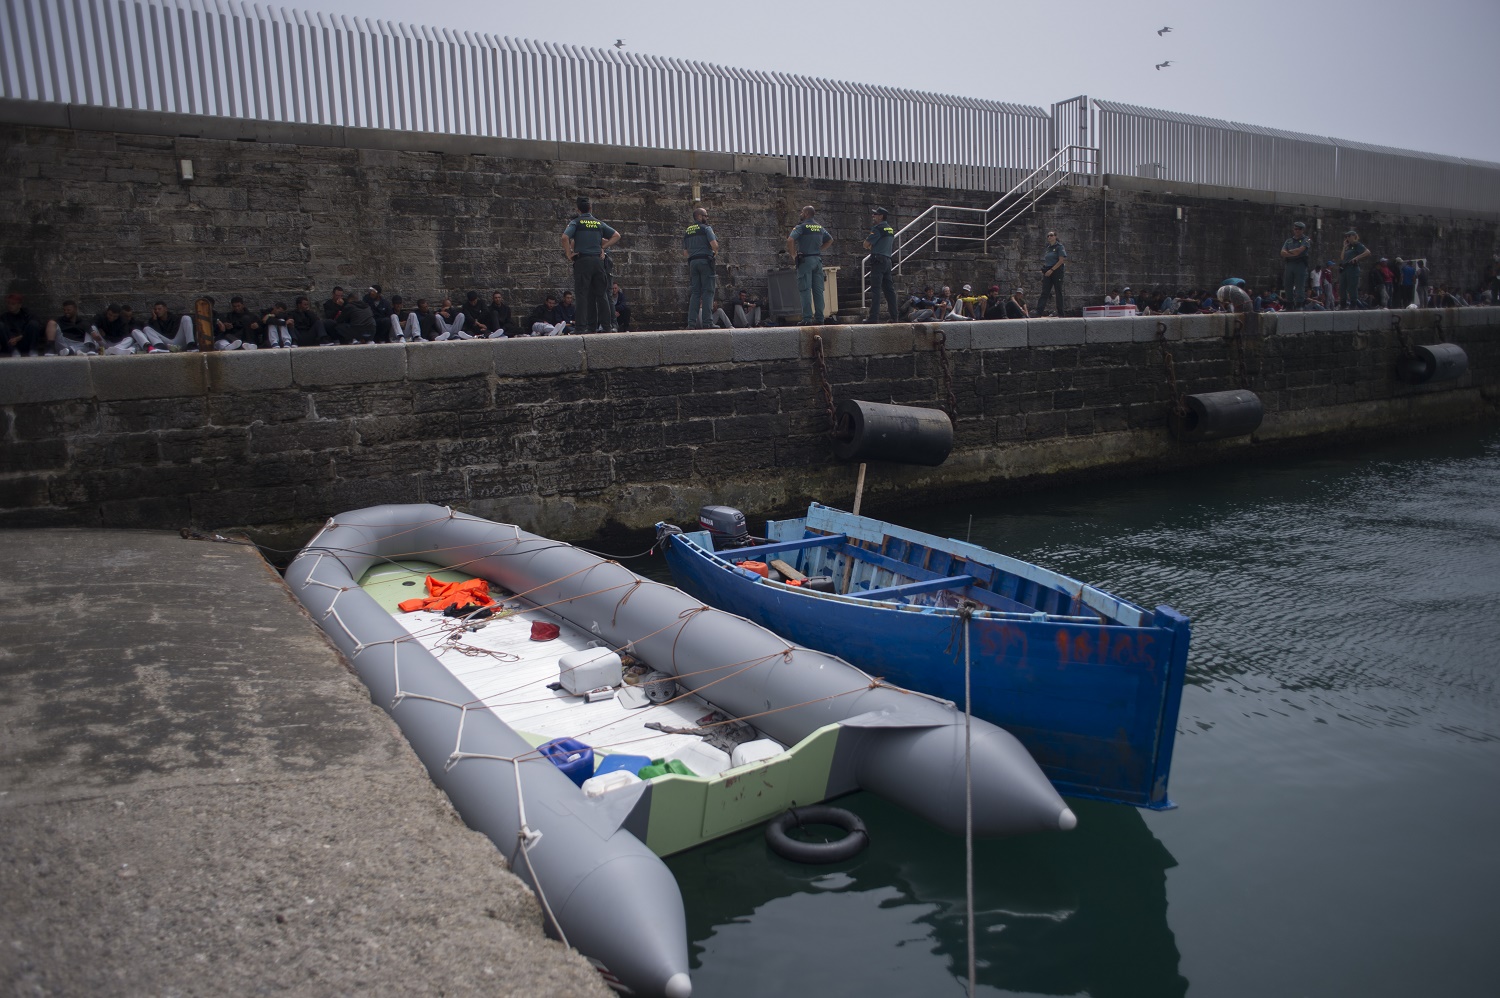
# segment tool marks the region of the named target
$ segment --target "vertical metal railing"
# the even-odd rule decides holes
[[[521,40],[468,30],[438,29],[225,0],[6,0],[0,19],[0,97],[316,124],[789,157],[790,169],[805,176],[949,186],[998,186],[1046,158],[1050,116],[1041,108],[709,65],[686,60]]]
[[[1099,145],[1105,173],[1219,186],[1404,204],[1411,206],[1493,211],[1500,208],[1500,164],[1365,144],[1099,100],[1097,104]]]

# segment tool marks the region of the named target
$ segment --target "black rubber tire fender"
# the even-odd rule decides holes
[[[767,843],[773,852],[785,859],[808,864],[827,864],[851,859],[869,845],[869,835],[862,820],[851,811],[829,805],[811,805],[791,808],[770,821],[766,829]],[[791,838],[788,832],[791,827],[804,825],[826,825],[843,829],[846,834],[840,839],[821,843],[807,842]]]

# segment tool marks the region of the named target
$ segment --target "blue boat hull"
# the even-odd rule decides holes
[[[1172,808],[1167,786],[1190,635],[1188,619],[1162,605],[1153,612],[1139,611],[1140,625],[1066,622],[976,615],[969,624],[973,713],[1015,734],[1061,793],[1158,809]],[[714,556],[703,548],[704,534],[669,537],[664,552],[676,585],[705,602],[741,615],[806,646],[833,653],[894,684],[964,703],[964,623],[956,614],[922,607],[813,595],[801,589],[769,583]]]

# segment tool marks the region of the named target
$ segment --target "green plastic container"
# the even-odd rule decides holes
[[[674,759],[670,760],[658,759],[640,769],[637,774],[642,780],[649,780],[660,776],[669,775],[696,776],[694,772],[679,760]]]

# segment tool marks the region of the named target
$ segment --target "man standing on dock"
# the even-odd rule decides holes
[[[1063,317],[1063,283],[1067,254],[1064,246],[1059,242],[1055,231],[1049,231],[1046,236],[1048,243],[1042,259],[1042,287],[1036,310],[1036,317],[1043,317],[1049,297],[1055,293],[1057,318]]]
[[[863,245],[869,252],[869,286],[872,298],[866,323],[878,323],[882,296],[886,299],[890,321],[897,321],[899,316],[894,287],[891,274],[895,232],[894,226],[889,222],[889,213],[884,207],[877,206],[871,209],[874,219],[872,228]]]
[[[1283,287],[1288,294],[1291,308],[1295,310],[1301,310],[1305,304],[1308,279],[1308,268],[1311,252],[1311,243],[1305,233],[1306,227],[1304,222],[1297,221],[1293,223],[1293,235],[1284,242],[1280,254],[1284,261]]]
[[[1360,262],[1371,256],[1370,252],[1359,240],[1357,231],[1351,228],[1345,232],[1343,252],[1341,259],[1340,288],[1341,309],[1359,308],[1359,285],[1361,274]]]
[[[604,267],[602,256],[604,251],[619,241],[620,233],[591,214],[591,199],[580,197],[575,201],[580,215],[570,221],[561,237],[561,245],[566,257],[572,263],[577,307],[576,331],[591,334],[601,323],[606,330],[610,327],[609,279]]]
[[[700,206],[693,209],[693,222],[686,228],[682,244],[683,257],[689,262],[690,296],[687,323],[689,329],[705,328],[713,325],[711,315],[716,290],[715,259],[719,246],[715,233],[708,223],[708,212]]]
[[[821,254],[832,241],[831,233],[815,221],[815,208],[809,204],[800,210],[800,223],[790,232],[786,242],[786,250],[795,260],[803,324],[823,323],[824,319],[824,279]]]

